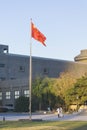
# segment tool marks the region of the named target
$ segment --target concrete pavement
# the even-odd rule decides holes
[[[87,121],[87,110],[83,110],[83,111],[77,113],[69,114],[65,114],[64,117],[62,117],[58,118],[57,114],[33,114],[32,116],[32,120],[36,120],[34,119],[40,120],[40,119],[44,121],[66,121],[64,120],[73,121]],[[4,120],[15,121],[23,119],[29,119],[29,113],[0,113],[0,121]]]

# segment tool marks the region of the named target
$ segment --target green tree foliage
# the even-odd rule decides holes
[[[72,104],[76,104],[77,103],[77,99],[80,106],[81,104],[85,105],[84,104],[87,100],[87,75],[83,76],[82,78],[78,79],[76,83],[75,83],[73,88],[69,89],[66,94],[66,102],[68,105]]]
[[[67,103],[66,105],[67,101],[66,103],[67,97],[66,99],[66,94],[68,90],[69,89],[73,87],[75,82],[76,82],[76,78],[74,74],[73,73],[65,72],[63,73],[61,73],[59,77],[60,78],[55,79],[55,82],[53,87],[53,91],[55,94],[55,95],[60,97],[62,101],[61,104],[64,108],[66,106],[67,108]]]
[[[42,98],[43,89],[42,85],[42,81],[43,79],[39,77],[38,76],[35,80],[34,82],[33,80],[32,89],[32,95],[33,99],[32,97],[32,102],[35,102],[32,104],[37,104],[35,108],[38,109],[38,107],[40,111],[41,110]]]
[[[48,108],[46,107],[49,107],[53,109],[58,107],[59,106],[66,107],[67,109],[69,105],[73,104],[77,104],[77,99],[79,104],[84,104],[84,102],[87,102],[87,75],[86,75],[81,78],[77,79],[73,73],[65,72],[60,74],[59,78],[50,78],[46,77],[44,78],[38,77],[33,81],[32,86],[32,111],[39,110],[44,110]],[[18,111],[28,111],[29,103],[29,102],[28,98],[24,97],[20,97],[20,98],[16,100],[15,106],[15,110]]]
[[[39,108],[39,110],[46,109],[47,109],[47,107],[53,108],[55,104],[56,100],[56,97],[54,93],[52,93],[53,85],[54,81],[55,80],[47,77],[45,78],[38,77],[34,80],[36,81],[33,81],[32,97],[33,108],[38,110]],[[54,98],[54,102],[53,100]]]
[[[15,111],[18,112],[28,112],[29,110],[29,98],[28,97],[20,96],[17,100],[16,98],[15,105]]]
[[[66,107],[64,106],[68,107],[71,104],[76,103],[76,99],[79,95],[79,100],[80,98],[81,97],[81,102],[79,103],[83,103],[86,99],[86,96],[82,97],[81,96],[83,94],[84,96],[85,94],[84,92],[84,88],[85,89],[86,90],[84,87],[80,87],[83,88],[83,92],[81,89],[80,91],[79,85],[82,86],[83,84],[82,79],[83,81],[84,77],[81,79],[77,80],[77,78],[74,73],[65,72],[60,74],[59,78],[52,78],[44,77],[46,78],[37,77],[34,82],[33,80],[32,93],[32,104],[34,105],[32,105],[35,110],[39,110],[47,108],[49,105],[51,108],[55,108],[59,106]],[[86,87],[86,83],[84,80],[84,84]]]
[[[56,80],[55,84],[54,84],[57,91],[56,91],[58,95],[60,95],[64,97],[65,93],[69,88],[73,87],[73,86],[76,81],[76,79],[73,73],[65,72],[63,73],[61,73],[59,78],[57,79]]]

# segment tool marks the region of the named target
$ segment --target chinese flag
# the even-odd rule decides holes
[[[31,29],[32,33],[31,31],[31,36],[36,40],[40,42],[45,46],[47,45],[44,43],[46,39],[46,38],[35,26],[31,21]]]

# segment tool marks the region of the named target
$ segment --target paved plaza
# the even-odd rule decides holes
[[[58,118],[57,114],[32,114],[32,120],[36,120],[49,121],[63,121],[61,120],[66,121],[64,120],[73,121],[87,121],[87,110],[83,110],[83,111],[71,114],[66,114],[62,117]],[[7,120],[11,121],[15,121],[23,119],[29,119],[30,117],[29,118],[29,113],[0,113],[0,121]]]

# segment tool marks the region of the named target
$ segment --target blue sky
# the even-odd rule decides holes
[[[30,55],[30,49],[29,51],[30,45],[30,18],[32,18],[32,20],[35,25],[47,38],[46,43],[47,47],[45,47],[40,43],[32,38],[32,56],[34,56],[50,58],[58,59],[69,60],[73,61],[75,56],[79,54],[80,50],[87,49],[87,0],[0,0],[0,44],[9,45],[9,52],[11,53],[25,55]]]

